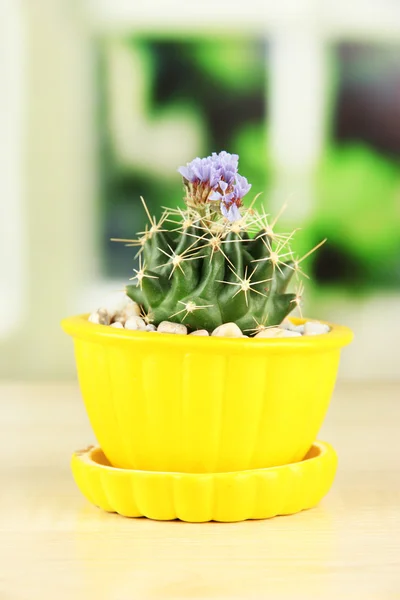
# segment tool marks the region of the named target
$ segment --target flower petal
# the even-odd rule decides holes
[[[178,168],[178,172],[187,180],[190,181],[191,179],[191,172],[188,166],[183,166]]]
[[[241,219],[241,215],[239,209],[234,202],[232,204],[227,212],[227,218],[232,222],[236,221]]]
[[[208,197],[209,200],[213,201],[220,200],[222,197],[222,195],[218,192],[214,190],[213,190],[209,196]]]
[[[223,202],[221,202],[220,207],[221,212],[224,217],[228,218],[228,213],[229,211],[225,203]]]

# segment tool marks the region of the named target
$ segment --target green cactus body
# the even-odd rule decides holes
[[[227,234],[215,236],[210,232],[200,236],[198,230],[190,228],[179,233],[156,232],[143,244],[143,276],[138,283],[127,286],[127,295],[141,305],[150,322],[158,323],[165,320],[185,323],[191,329],[206,329],[210,331],[225,322],[234,322],[243,330],[255,330],[257,323],[267,326],[277,325],[295,308],[296,295],[285,291],[294,273],[294,262],[281,265],[272,263],[268,251],[269,244],[266,230],[261,230],[253,240],[248,240],[237,233],[229,232],[229,225]]]
[[[250,187],[246,179],[237,173],[238,157],[223,152],[204,159],[196,159],[180,170],[184,176],[186,209],[165,212],[159,224],[151,218],[145,206],[151,225],[135,243],[139,246],[140,266],[136,273],[136,283],[126,287],[128,296],[142,306],[143,314],[146,320],[157,325],[164,320],[183,323],[191,330],[204,329],[211,331],[223,323],[234,322],[244,331],[255,332],[266,327],[277,325],[299,304],[301,293],[287,293],[288,286],[294,274],[298,277],[300,260],[295,261],[289,245],[292,234],[275,234],[266,214],[242,207],[241,198]],[[168,230],[164,225],[172,221],[176,227]]]

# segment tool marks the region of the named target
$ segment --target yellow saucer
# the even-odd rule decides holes
[[[111,467],[100,448],[91,447],[73,454],[71,464],[75,481],[85,497],[95,505],[109,512],[115,512],[127,517],[146,517],[157,520],[171,520],[178,519],[189,522],[205,522],[209,521],[236,522],[251,519],[264,519],[279,515],[292,514],[315,506],[325,495],[331,487],[337,467],[337,456],[332,446],[324,442],[316,442],[301,462],[278,467],[223,473],[199,474],[130,470]]]

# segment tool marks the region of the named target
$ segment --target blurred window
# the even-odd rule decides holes
[[[327,244],[315,255],[314,272],[317,283],[344,287],[351,290],[400,288],[400,44],[354,43],[341,43],[334,48],[334,68],[332,74],[332,114],[328,128],[329,134],[317,176],[317,205],[313,220],[314,236],[321,235],[328,238]]]
[[[132,261],[134,253],[121,244],[109,242],[110,237],[131,238],[145,226],[145,217],[140,201],[141,194],[145,199],[152,214],[159,214],[162,206],[177,206],[182,198],[182,184],[176,168],[198,155],[202,156],[224,149],[240,154],[241,172],[248,177],[256,190],[265,190],[268,181],[266,127],[267,85],[267,47],[263,40],[236,37],[223,39],[207,38],[172,40],[137,37],[106,41],[101,48],[99,66],[100,106],[99,115],[101,138],[101,228],[99,234],[103,248],[103,274],[109,277],[127,277],[134,265]]]

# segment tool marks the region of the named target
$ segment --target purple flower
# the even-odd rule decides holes
[[[209,182],[211,188],[216,186],[219,180],[225,181],[228,185],[232,184],[237,174],[239,156],[235,154],[230,154],[225,151],[223,151],[218,154],[214,152],[211,156],[201,159],[197,157],[185,166],[179,168],[178,171],[186,180],[192,183],[198,182],[202,183]]]
[[[214,163],[217,168],[221,173],[221,179],[225,181],[228,185],[232,184],[234,180],[237,173],[239,157],[237,154],[230,154],[225,151],[222,151],[218,154],[214,152],[211,157]]]
[[[222,214],[231,221],[241,218],[239,210],[241,204],[241,200],[251,187],[246,178],[238,174],[238,166],[239,156],[222,150],[219,154],[213,152],[211,156],[202,159],[198,157],[177,170],[183,176],[186,189],[186,203],[194,208],[199,207],[210,201],[220,202],[220,209]]]
[[[222,200],[226,203],[230,202],[233,199],[234,195],[233,191],[228,192],[227,194],[228,186],[229,188],[228,183],[222,180],[219,182],[218,189],[213,191],[212,191],[209,197],[209,200],[214,201]]]
[[[238,206],[233,202],[229,206],[223,202],[222,201],[220,207],[222,215],[226,217],[229,221],[233,222],[241,219],[241,216],[240,211]]]
[[[221,173],[216,164],[212,161],[211,157],[201,159],[197,157],[185,166],[179,168],[178,171],[189,183],[208,183],[211,188],[216,186],[221,177]]]
[[[248,182],[246,177],[242,176],[239,174],[237,174],[235,183],[234,188],[234,196],[237,198],[242,199],[248,192],[251,188],[252,186]]]

